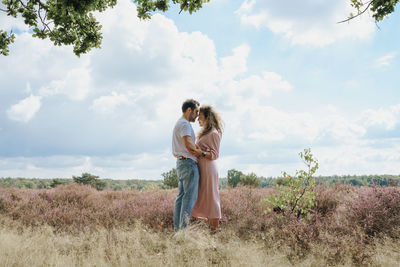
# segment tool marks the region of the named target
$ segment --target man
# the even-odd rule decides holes
[[[172,144],[172,153],[177,159],[176,166],[178,178],[178,193],[174,207],[174,230],[177,231],[187,226],[192,210],[197,199],[199,175],[197,163],[197,157],[202,157],[205,153],[195,146],[195,135],[190,122],[194,122],[198,116],[199,103],[193,99],[189,99],[184,102],[182,106],[182,116],[176,123],[173,131]]]

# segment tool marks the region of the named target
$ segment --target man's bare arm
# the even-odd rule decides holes
[[[190,136],[184,136],[183,138],[182,136],[183,142],[188,151],[193,155],[197,157],[200,157],[202,154],[202,150],[201,150],[198,148],[196,146],[193,142]]]

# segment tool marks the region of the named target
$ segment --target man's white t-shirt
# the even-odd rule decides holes
[[[180,118],[175,125],[173,132],[172,143],[172,154],[176,157],[183,156],[183,157],[192,159],[197,162],[197,158],[193,155],[189,153],[183,142],[182,138],[185,136],[190,136],[194,144],[195,142],[195,134],[193,129],[189,121],[184,118]]]

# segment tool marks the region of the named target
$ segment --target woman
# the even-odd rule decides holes
[[[223,126],[219,114],[210,106],[202,106],[199,111],[198,123],[202,127],[197,137],[196,145],[200,147],[201,150],[205,152],[198,160],[199,175],[200,173],[198,192],[198,197],[192,212],[191,216],[195,218],[206,219],[208,220],[212,232],[216,232],[218,228],[221,215],[220,202],[218,188],[218,171],[216,161],[219,155],[220,140],[222,135]]]

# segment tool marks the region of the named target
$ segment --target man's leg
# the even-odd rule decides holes
[[[178,231],[180,228],[180,217],[182,203],[182,199],[184,194],[183,186],[182,182],[178,179],[178,193],[177,197],[175,201],[174,208],[174,218],[173,216],[174,231]]]
[[[181,225],[180,223],[180,228],[186,227],[189,221],[192,210],[195,204],[197,199],[198,189],[199,173],[196,161],[186,160],[185,169],[185,175],[183,175],[182,183],[184,191],[184,195],[183,195],[181,208],[180,219]]]

